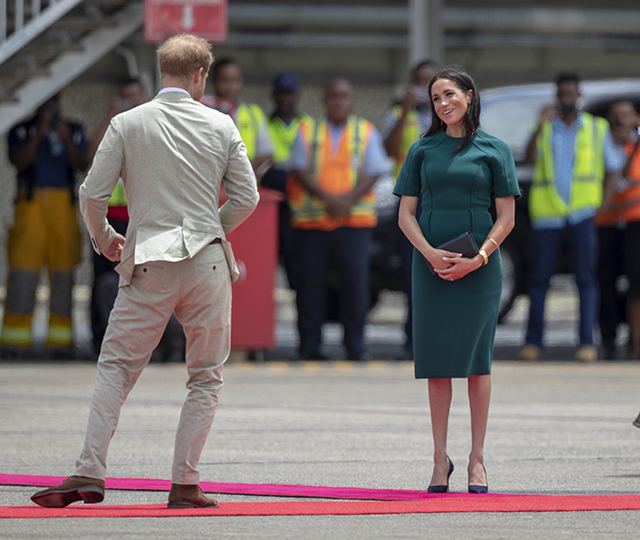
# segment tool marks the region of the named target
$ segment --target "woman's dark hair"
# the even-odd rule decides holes
[[[439,71],[430,82],[428,88],[430,97],[432,87],[437,80],[442,79],[447,79],[453,81],[458,88],[466,94],[470,90],[472,90],[471,101],[467,112],[464,118],[464,123],[466,130],[465,137],[454,153],[461,151],[468,145],[472,137],[480,127],[480,114],[481,110],[480,97],[473,80],[469,74],[461,68],[455,67],[446,67]],[[429,100],[432,116],[432,122],[430,128],[421,136],[424,137],[433,135],[441,130],[445,131],[446,125],[439,118],[436,113],[432,98]]]

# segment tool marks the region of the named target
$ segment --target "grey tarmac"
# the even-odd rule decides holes
[[[303,363],[228,363],[218,413],[201,462],[202,480],[215,482],[273,483],[408,489],[426,489],[430,478],[432,449],[425,382],[414,380],[411,362],[381,361],[358,364],[343,362]],[[490,491],[497,493],[558,494],[640,494],[640,430],[631,425],[640,408],[640,362],[581,364],[557,361],[528,364],[496,360],[493,375],[494,386],[486,451]],[[251,517],[222,517],[0,520],[0,539],[121,539],[209,538],[218,539],[446,539],[593,538],[638,539],[640,527],[640,511],[597,512],[428,514],[416,515]],[[95,374],[95,364],[77,361],[56,363],[0,363],[0,460],[2,473],[66,476],[71,473],[82,445]],[[110,477],[169,478],[175,429],[186,390],[185,366],[150,364],[126,402],[109,454]],[[470,443],[468,406],[465,381],[455,380],[448,450],[457,467],[451,479],[453,492],[466,490],[466,461]],[[104,504],[157,504],[166,502],[167,493],[107,491]],[[27,505],[35,487],[0,486],[0,505]],[[218,495],[220,502],[274,499],[232,495]]]

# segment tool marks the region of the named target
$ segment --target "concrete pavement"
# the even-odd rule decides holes
[[[567,360],[572,358],[577,341],[578,311],[577,289],[570,275],[555,275],[552,280],[547,303],[544,360]],[[403,293],[383,291],[377,304],[369,313],[365,336],[372,357],[380,360],[397,358],[402,353],[405,339],[403,327],[406,314],[406,301]],[[281,285],[275,289],[276,309],[275,347],[266,353],[267,359],[288,360],[297,350],[298,338],[296,326],[295,293]],[[513,359],[524,341],[529,301],[526,296],[519,296],[503,323],[498,325],[495,342],[495,358],[503,360]],[[74,290],[74,340],[81,354],[90,357],[91,341],[89,314],[90,287],[78,284]],[[44,356],[44,343],[47,331],[49,290],[45,285],[38,289],[33,328],[35,345],[34,350],[36,358]],[[323,328],[325,353],[334,359],[344,358],[345,352],[342,343],[342,327],[336,323],[328,323]],[[624,359],[624,345],[629,337],[626,325],[621,325],[619,330],[618,345],[620,357]],[[5,291],[0,287],[0,300]],[[0,301],[0,316],[4,307]],[[597,331],[595,338],[598,344],[599,336]],[[280,275],[279,282],[285,279]]]
[[[278,483],[413,489],[426,489],[430,476],[432,451],[425,382],[413,380],[412,365],[407,362],[373,362],[358,364],[337,362],[293,364],[272,361],[262,365],[239,363],[227,365],[220,409],[201,462],[202,480],[221,482]],[[640,430],[630,425],[639,410],[640,363],[583,364],[555,362],[530,364],[501,361],[494,363],[494,388],[485,460],[492,493],[640,493]],[[316,516],[207,518],[1,520],[0,538],[128,538],[304,539],[469,538],[487,539],[506,538],[638,538],[640,512],[619,512],[390,515],[386,516]],[[0,464],[3,473],[55,475],[69,475],[81,447],[96,367],[86,362],[16,364],[0,362]],[[126,404],[109,454],[109,476],[169,478],[175,428],[185,394],[186,373],[183,365],[149,365]],[[451,482],[453,491],[466,490],[466,461],[470,440],[465,381],[455,381],[448,450],[457,467]],[[166,493],[107,491],[107,504],[162,503]],[[0,505],[26,505],[35,488],[0,486]],[[254,500],[250,497],[219,495],[220,502]]]

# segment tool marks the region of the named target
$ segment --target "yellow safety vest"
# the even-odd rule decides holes
[[[395,177],[397,179],[400,173],[403,163],[412,144],[420,137],[421,131],[421,126],[419,113],[414,109],[407,113],[405,124],[399,149],[399,153],[396,158]],[[400,105],[397,105],[392,108],[392,113],[396,120],[400,118],[402,109]]]
[[[332,149],[330,130],[326,119],[311,122],[308,129],[301,129],[300,133],[310,151],[310,170],[313,177],[327,192],[341,194],[350,192],[356,184],[363,167],[367,147],[374,129],[373,123],[352,114],[347,121],[347,125],[338,149]],[[292,226],[307,229],[333,230],[339,227],[351,227],[356,228],[373,227],[377,224],[375,195],[372,190],[359,199],[351,209],[350,215],[345,218],[337,219],[327,214],[325,201],[313,196],[296,181],[288,183],[289,202],[292,212]]]
[[[583,112],[581,116],[582,124],[579,128],[576,136],[575,159],[569,205],[559,196],[554,179],[554,167],[552,141],[553,128],[551,122],[544,123],[537,140],[538,155],[535,165],[529,199],[529,212],[532,219],[539,219],[565,217],[582,209],[599,207],[602,201],[602,186],[605,173],[604,152],[604,142],[609,123],[605,120]]]
[[[279,164],[285,163],[289,161],[291,157],[291,151],[301,125],[304,123],[312,122],[312,118],[307,115],[302,115],[293,119],[288,126],[280,117],[271,117],[268,121],[267,127],[270,138],[274,148],[273,159],[274,163]]]
[[[108,207],[118,207],[127,206],[127,201],[126,197],[123,183],[120,178],[108,202]]]
[[[258,139],[267,121],[264,113],[260,107],[256,104],[252,104],[240,103],[236,111],[236,123],[239,131],[247,150],[248,159],[254,159],[257,153]]]

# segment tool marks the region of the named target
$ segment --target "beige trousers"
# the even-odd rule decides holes
[[[121,408],[158,343],[173,311],[184,328],[186,338],[186,362],[189,392],[183,407],[176,435],[171,482],[181,484],[195,484],[199,482],[198,463],[216,412],[224,362],[228,358],[230,346],[231,296],[230,275],[224,252],[220,244],[214,244],[206,247],[192,258],[177,262],[150,262],[136,266],[130,285],[121,286],[109,320],[98,363],[98,373],[89,418],[84,448],[78,461],[75,475],[105,479],[108,446],[117,426]]]

